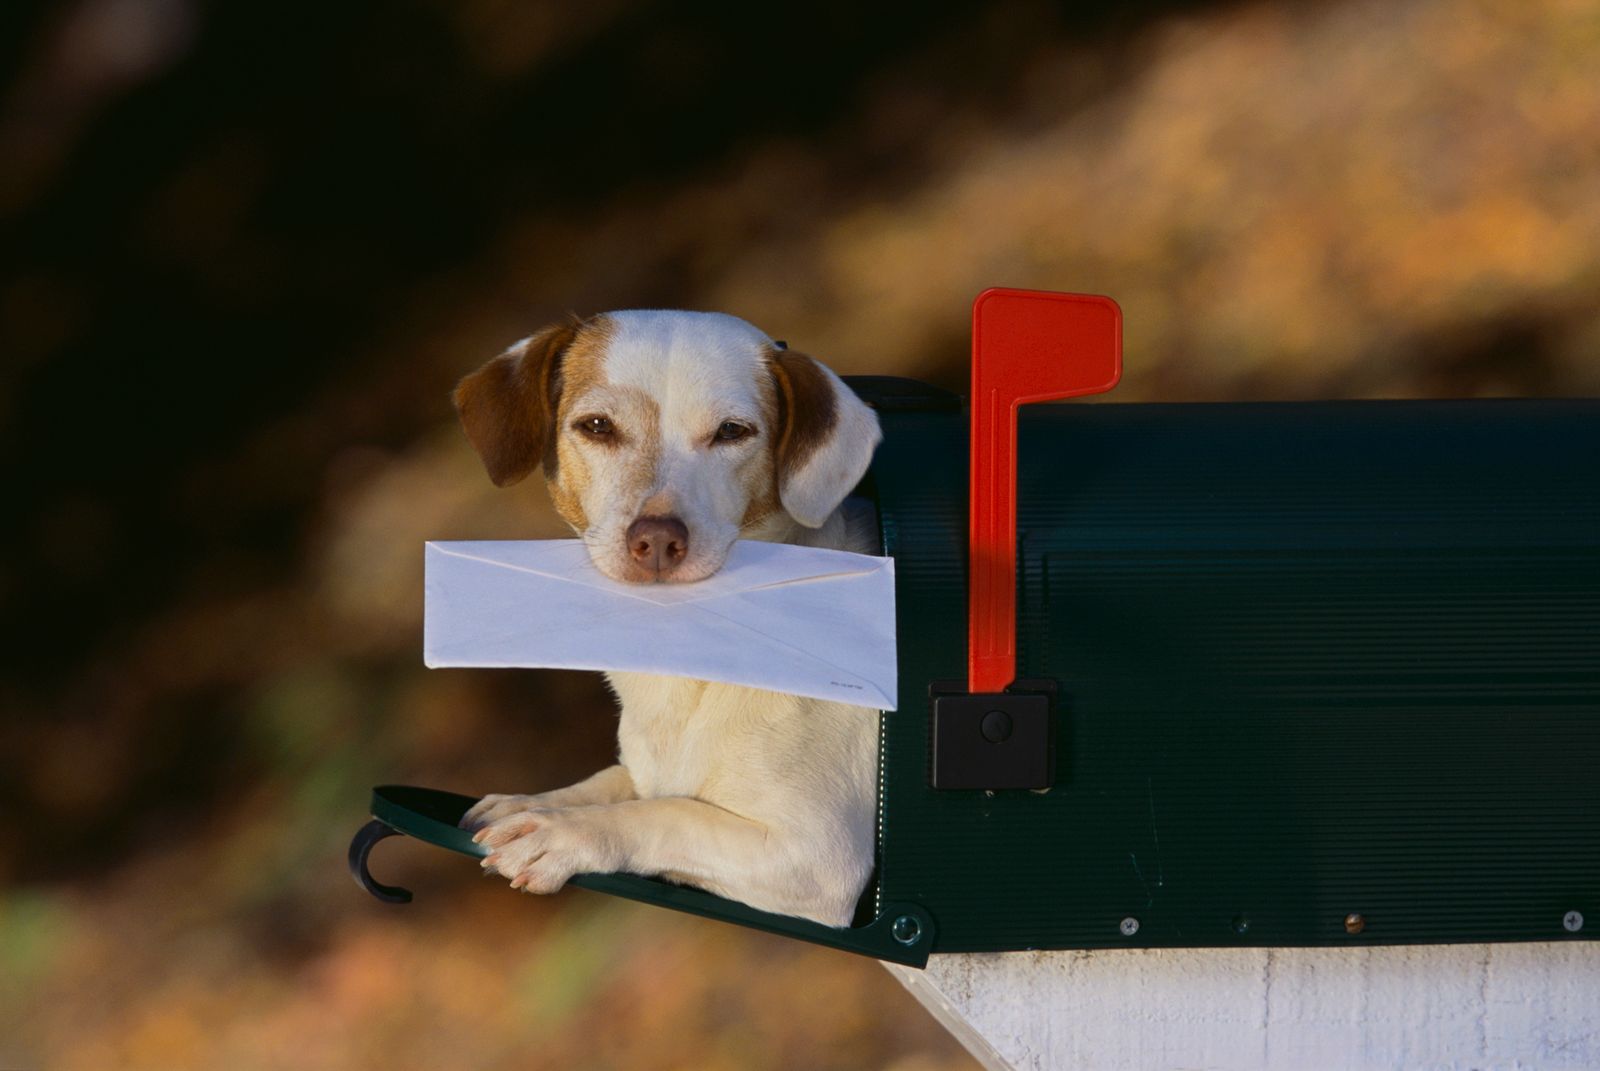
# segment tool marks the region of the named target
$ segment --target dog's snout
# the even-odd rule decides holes
[[[683,522],[675,517],[645,516],[638,519],[629,527],[626,537],[631,558],[644,569],[658,576],[665,576],[675,570],[687,556],[689,545],[689,533]]]

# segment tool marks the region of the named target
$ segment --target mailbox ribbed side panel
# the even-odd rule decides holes
[[[1066,405],[1023,409],[1019,455],[1019,675],[1059,681],[1055,786],[1046,793],[935,791],[928,784],[928,683],[965,676],[966,416],[889,412],[874,476],[887,547],[897,560],[902,709],[887,716],[880,896],[925,905],[937,922],[937,951],[1136,946],[1289,945],[1579,939],[1600,935],[1600,403],[1579,400],[1204,405]]]

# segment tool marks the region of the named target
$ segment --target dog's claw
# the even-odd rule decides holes
[[[492,849],[502,847],[508,843],[537,829],[541,823],[535,816],[528,814],[515,814],[500,819],[486,826],[474,836],[474,842],[488,846]]]

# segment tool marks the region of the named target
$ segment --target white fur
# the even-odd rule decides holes
[[[529,891],[554,892],[575,872],[630,872],[691,884],[764,910],[806,917],[834,926],[847,926],[873,866],[878,718],[872,710],[726,684],[613,672],[607,678],[620,703],[619,763],[569,788],[533,795],[491,795],[470,810],[462,822],[494,849],[484,864]],[[876,416],[833,376],[839,418],[831,435],[801,472],[800,487],[782,487],[779,511],[743,532],[739,527],[754,490],[772,478],[770,438],[780,429],[762,427],[761,382],[771,341],[753,326],[723,314],[652,311],[608,314],[612,332],[603,360],[604,384],[560,402],[563,423],[592,413],[607,416],[630,441],[625,449],[597,446],[569,428],[558,428],[566,458],[580,456],[592,476],[582,498],[588,525],[581,533],[597,566],[614,577],[625,574],[627,526],[644,513],[678,515],[690,531],[690,553],[676,579],[697,579],[717,571],[735,538],[754,538],[868,552],[876,550],[869,507],[843,499],[866,467],[879,436]],[[728,419],[758,427],[751,441],[712,445],[715,430]],[[654,405],[658,417],[653,441],[637,442]]]

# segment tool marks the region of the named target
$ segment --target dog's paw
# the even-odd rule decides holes
[[[490,794],[483,797],[465,813],[458,824],[461,829],[479,830],[498,820],[514,815],[550,807],[543,794],[524,795],[516,794]]]
[[[508,877],[512,887],[535,893],[551,893],[560,889],[573,874],[614,872],[621,867],[621,852],[616,838],[594,811],[549,811],[513,813],[482,827],[473,840],[492,849],[481,864],[486,871]]]

